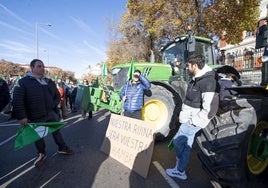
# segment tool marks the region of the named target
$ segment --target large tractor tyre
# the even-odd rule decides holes
[[[144,102],[144,106],[142,110],[142,119],[147,122],[150,122],[156,125],[157,129],[156,134],[156,140],[162,140],[169,135],[170,131],[176,127],[176,125],[178,117],[178,109],[178,105],[175,98],[172,93],[164,87],[159,85],[153,85],[152,83],[152,86],[150,90],[145,93]]]
[[[267,142],[267,123],[257,124],[257,113],[251,104],[249,104],[247,99],[237,99],[229,102],[225,107],[220,109],[217,115],[205,129],[197,137],[197,142],[201,150],[198,154],[198,156],[202,163],[205,170],[217,181],[223,186],[238,187],[245,187],[249,174],[259,174],[263,172],[267,166],[267,161],[260,161],[251,155],[253,147],[255,148],[252,143],[256,143],[252,139],[252,134],[257,135],[264,134]],[[263,146],[260,142],[257,152],[263,152]]]
[[[258,176],[263,177],[261,176],[265,173],[267,176],[268,174],[268,168],[267,170],[268,162],[268,121],[260,121],[252,131],[249,141],[247,151],[247,156],[246,161],[247,159],[248,179],[249,179],[253,176]]]

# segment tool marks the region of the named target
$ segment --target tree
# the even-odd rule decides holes
[[[203,12],[204,14],[203,18],[204,28],[207,28],[209,32],[219,36],[229,44],[237,44],[243,40],[242,35],[243,31],[254,31],[260,14],[259,10],[260,0],[218,0],[213,4],[205,8]]]
[[[177,36],[185,33],[185,30],[190,28],[197,35],[207,37],[218,36],[230,44],[236,44],[242,41],[242,31],[254,31],[255,24],[259,17],[259,8],[260,0],[189,0],[129,0],[127,4],[127,10],[122,17],[121,23],[117,26],[117,30],[120,34],[116,35],[121,37],[111,41],[109,45],[108,54],[109,61],[113,64],[127,59],[129,63],[132,57],[136,61],[148,61],[151,50],[155,53],[157,61],[160,61],[158,50],[162,44],[164,44],[173,39]]]
[[[4,60],[0,60],[0,77],[4,77],[6,79],[10,79],[10,77],[19,76],[24,76],[28,70],[29,72],[30,70],[30,69],[29,65],[23,65],[10,62]],[[68,71],[64,71],[61,69],[57,67],[51,67],[53,66],[49,67],[49,71],[46,74],[50,77],[54,79],[56,77],[62,80],[66,80],[68,79],[70,81],[75,82],[77,81],[75,77],[74,76],[74,72]],[[56,79],[55,81],[57,81]]]
[[[24,67],[21,66],[21,65],[10,62],[3,60],[1,60],[0,63],[0,77],[3,77],[7,79],[10,79],[10,77],[17,76],[21,76],[25,75],[25,73],[28,69]]]

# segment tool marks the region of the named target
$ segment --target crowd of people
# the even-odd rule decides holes
[[[25,76],[19,79],[6,81],[0,77],[0,113],[5,109],[4,114],[10,114],[11,118],[16,118],[23,127],[29,123],[46,122],[56,122],[67,118],[67,110],[73,113],[77,112],[76,105],[74,105],[76,99],[77,87],[71,87],[60,80],[55,81],[45,76],[45,67],[43,62],[38,59],[33,59],[30,63],[30,67],[31,71],[27,72]],[[65,155],[71,155],[75,152],[68,147],[63,138],[60,128],[52,133],[54,140],[58,147],[57,153]],[[35,144],[37,151],[37,156],[34,164],[37,168],[42,165],[46,159],[46,146],[44,138],[39,139]],[[82,111],[82,118],[84,115]]]
[[[66,83],[60,80],[55,81],[55,82],[61,97],[60,104],[59,102],[58,108],[58,112],[61,119],[65,119],[67,117],[66,114],[69,110],[72,113],[78,112],[74,104],[75,102],[77,90],[77,85],[72,84],[72,85]],[[8,120],[14,119],[13,107],[12,103],[13,99],[13,95],[14,89],[18,80],[21,79],[18,77],[10,77],[12,78],[6,80],[2,78],[0,78],[0,92],[1,90],[0,97],[0,112],[4,113],[5,114],[10,115],[10,119]],[[30,72],[27,72],[26,74],[26,75]]]
[[[183,180],[188,179],[185,171],[188,164],[192,146],[196,133],[207,126],[216,113],[220,102],[224,97],[228,97],[230,93],[226,91],[226,87],[231,87],[233,82],[231,74],[224,79],[218,80],[217,73],[205,64],[205,57],[201,55],[194,56],[190,56],[187,62],[186,67],[191,79],[186,92],[186,96],[183,102],[179,116],[180,125],[178,131],[173,139],[174,147],[176,155],[176,164],[174,168],[166,169],[166,174],[172,177],[176,177]],[[24,77],[18,80],[15,85],[12,97],[10,95],[10,89],[4,80],[0,79],[0,111],[9,103],[12,98],[13,113],[23,127],[29,122],[45,122],[58,121],[67,117],[66,112],[68,108],[72,112],[77,112],[75,103],[78,87],[71,87],[59,80],[56,82],[44,76],[45,70],[43,62],[38,59],[33,59],[30,64],[31,72],[27,73]],[[151,86],[150,82],[146,77],[142,75],[140,70],[135,70],[132,78],[125,83],[120,93],[120,97],[123,102],[123,115],[131,118],[142,119],[141,111],[144,104],[144,94],[145,90],[149,90]],[[74,152],[67,146],[59,129],[53,133],[53,137],[58,147],[57,153],[71,156]],[[35,166],[41,166],[44,162],[46,158],[46,145],[43,138],[35,142],[36,149],[38,154],[35,162]],[[92,118],[92,111],[82,110],[81,117],[85,118],[88,112],[88,118]],[[88,80],[84,80],[82,84],[86,87],[89,86]],[[223,87],[220,87],[219,83],[222,83]]]

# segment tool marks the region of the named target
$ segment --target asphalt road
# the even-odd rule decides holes
[[[36,150],[33,144],[16,151],[13,148],[16,132],[19,127],[17,120],[7,121],[8,117],[1,114],[0,117],[0,187],[22,188],[49,187],[58,188],[56,187],[75,188],[87,187],[106,188],[124,188],[133,187],[137,188],[150,187],[165,188],[170,187],[193,188],[206,188],[221,187],[210,179],[202,168],[201,164],[196,155],[197,147],[194,146],[191,156],[190,164],[187,169],[188,180],[183,181],[175,178],[171,178],[165,175],[165,169],[174,167],[175,163],[175,155],[174,151],[168,151],[167,145],[170,139],[155,143],[154,151],[147,178],[144,178],[107,155],[100,150],[110,118],[110,111],[103,110],[94,113],[92,119],[82,119],[81,114],[77,113],[68,115],[68,119],[66,119],[67,125],[61,129],[63,135],[67,144],[74,150],[75,154],[71,156],[64,156],[56,153],[57,148],[51,135],[46,137],[47,149],[47,153],[48,157],[44,165],[38,168],[33,167],[33,163],[36,156]]]

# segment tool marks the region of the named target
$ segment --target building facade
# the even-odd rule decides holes
[[[243,34],[243,40],[240,44],[234,45],[230,45],[228,44],[224,41],[220,41],[219,45],[220,47],[221,54],[220,55],[219,61],[221,64],[230,65],[237,69],[240,72],[242,80],[246,83],[254,82],[252,83],[255,84],[259,84],[261,81],[261,73],[260,69],[262,65],[260,59],[263,53],[264,49],[260,49],[256,50],[255,47],[255,41],[256,39],[254,35],[254,32],[245,31]],[[268,0],[262,0],[260,6],[260,19],[264,18],[268,16]]]

